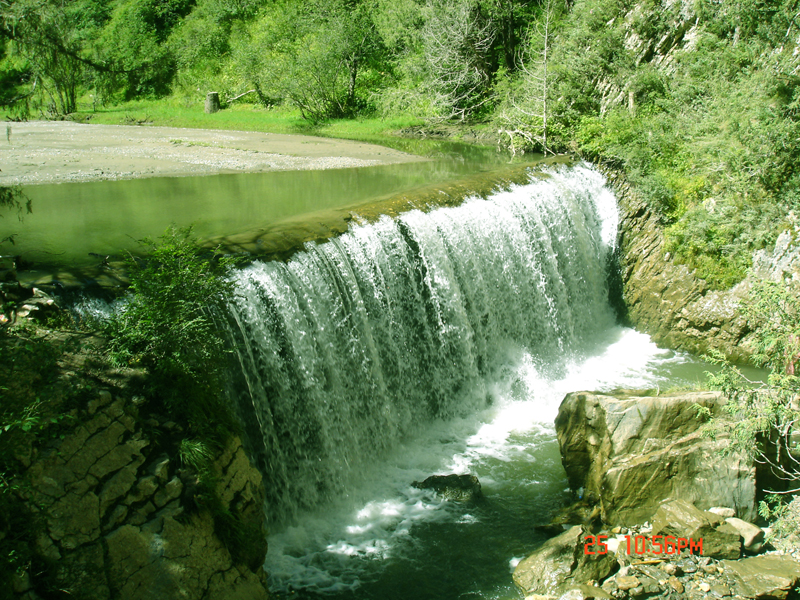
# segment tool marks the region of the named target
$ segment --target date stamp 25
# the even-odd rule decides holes
[[[703,554],[703,539],[694,540],[690,538],[678,538],[671,536],[657,535],[650,537],[639,535],[635,536],[625,535],[624,540],[628,555],[642,555],[646,554],[657,555],[673,555],[678,554],[687,549],[693,554]],[[589,535],[585,537],[584,554],[589,555],[602,555],[608,552],[607,542],[609,535]]]

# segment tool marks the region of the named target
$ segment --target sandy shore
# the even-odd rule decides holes
[[[126,179],[148,177],[202,175],[223,173],[330,169],[410,162],[425,159],[387,148],[365,143],[307,136],[234,131],[190,129],[164,127],[81,124],[69,122],[25,122],[7,124],[6,136],[0,131],[0,185],[34,184]]]

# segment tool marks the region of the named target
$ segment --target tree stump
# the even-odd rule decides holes
[[[205,105],[205,113],[209,113],[209,114],[218,112],[220,109],[220,101],[218,92],[210,92],[206,94]]]

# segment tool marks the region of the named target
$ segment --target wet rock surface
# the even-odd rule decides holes
[[[555,423],[564,466],[572,489],[581,489],[585,500],[600,507],[603,522],[613,525],[631,525],[650,519],[665,499],[683,499],[704,509],[719,505],[732,507],[740,517],[749,520],[755,519],[756,471],[753,461],[734,453],[721,458],[719,451],[728,444],[726,438],[709,439],[701,435],[702,420],[698,418],[697,406],[708,409],[713,416],[721,415],[722,396],[716,392],[685,393],[652,397],[634,391],[613,396],[578,391],[567,395],[562,403]]]
[[[142,399],[113,398],[110,392],[102,391],[86,405],[84,421],[32,461],[25,475],[30,485],[22,487],[25,500],[41,518],[44,525],[38,538],[36,553],[57,565],[55,575],[58,586],[74,597],[98,599],[205,598],[267,599],[265,574],[261,566],[267,543],[259,548],[255,560],[233,554],[217,534],[212,514],[196,506],[191,485],[197,477],[174,457],[152,451],[159,445],[152,438],[167,435],[178,426],[154,418],[140,419],[137,411]],[[221,507],[240,520],[248,530],[257,532],[264,539],[262,475],[251,465],[238,438],[234,437],[216,457],[213,465]],[[30,580],[35,574],[26,573],[27,583],[22,579],[16,596],[32,600],[39,599]]]
[[[667,598],[676,600],[708,598],[757,599],[791,599],[800,581],[800,567],[796,547],[776,550],[764,539],[767,530],[755,525],[755,468],[740,456],[732,463],[699,434],[698,406],[712,415],[719,415],[721,405],[718,393],[695,393],[649,397],[635,391],[621,391],[613,396],[583,392],[568,394],[561,405],[556,425],[563,461],[571,486],[581,498],[573,509],[563,510],[555,518],[561,527],[572,518],[581,523],[548,542],[517,565],[513,579],[528,600],[602,598]]]
[[[473,475],[465,475],[451,474],[449,475],[437,475],[431,476],[420,482],[413,482],[412,485],[420,489],[428,489],[432,490],[445,499],[465,502],[477,500],[482,497],[481,485],[477,477]]]

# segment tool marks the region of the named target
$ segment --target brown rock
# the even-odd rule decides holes
[[[98,538],[100,533],[99,499],[94,493],[89,493],[83,496],[68,494],[50,507],[48,511],[48,525],[51,539],[60,541],[62,548],[69,549],[75,548],[82,544],[90,542]]]
[[[738,594],[749,598],[785,600],[790,592],[800,581],[800,562],[788,556],[774,555],[750,557],[737,561],[723,561],[724,570],[734,577],[737,583],[736,590]]]
[[[722,521],[721,517],[707,511],[701,511],[689,503],[683,500],[673,500],[662,504],[656,512],[653,518],[653,535],[672,536],[676,538],[685,538],[696,543],[702,539],[702,555],[707,557],[733,559],[739,558],[741,551],[741,537],[736,529]]]
[[[695,405],[707,407],[715,417],[721,415],[724,401],[721,394],[711,392],[678,394],[655,397],[621,394],[618,398],[581,391],[566,396],[560,407],[556,427],[563,463],[572,489],[585,488],[585,497],[601,503],[603,521],[612,525],[633,525],[650,519],[661,502],[669,498],[681,498],[705,507],[720,504],[735,505],[739,514],[755,517],[755,466],[743,455],[734,454],[721,459],[717,452],[729,443],[723,438],[712,440],[702,437]]]
[[[684,591],[684,587],[682,583],[674,576],[670,576],[668,580],[667,580],[669,584],[677,593],[682,594]]]
[[[728,517],[725,521],[736,529],[742,537],[744,549],[750,552],[756,553],[760,551],[763,545],[765,535],[762,529],[744,520],[733,517]]]
[[[570,575],[576,546],[581,545],[582,527],[575,526],[560,535],[547,541],[538,549],[518,564],[513,573],[513,579],[518,588],[526,595],[538,593],[542,594],[554,592],[565,587]]]
[[[119,498],[128,493],[136,481],[138,468],[143,460],[133,462],[123,468],[116,473],[104,484],[100,494],[100,515],[105,514],[107,508]]]
[[[619,589],[625,591],[633,589],[641,585],[640,580],[635,576],[622,576],[618,575],[615,579],[616,579],[616,583]]]

